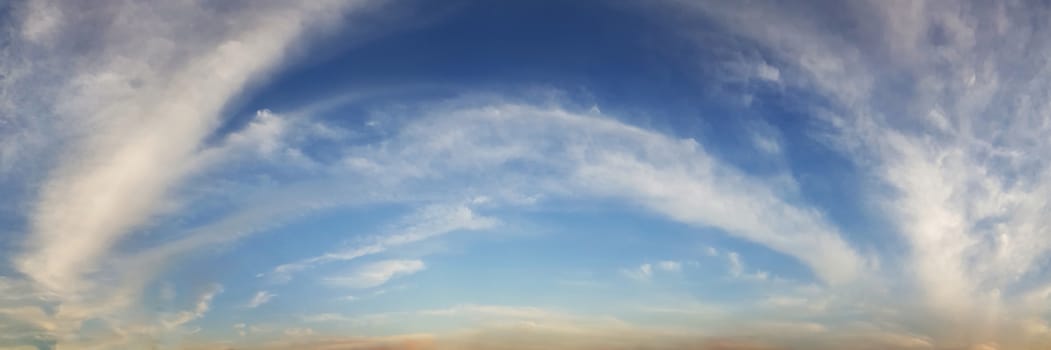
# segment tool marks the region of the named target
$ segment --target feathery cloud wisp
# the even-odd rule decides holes
[[[370,288],[379,286],[385,284],[394,277],[414,274],[425,269],[425,264],[419,260],[386,260],[367,264],[356,269],[348,274],[328,277],[324,279],[329,284],[354,288]]]
[[[276,295],[268,291],[258,291],[246,305],[246,307],[251,308],[255,308],[265,304],[271,301]]]

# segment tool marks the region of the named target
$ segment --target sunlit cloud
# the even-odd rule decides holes
[[[327,277],[323,280],[329,284],[354,288],[370,288],[379,286],[384,284],[395,277],[409,275],[416,273],[425,269],[425,264],[419,260],[384,260],[362,266],[347,274]]]
[[[251,308],[255,308],[270,302],[276,295],[267,291],[258,291],[246,305],[246,307]]]
[[[279,281],[285,281],[291,278],[291,274],[323,264],[342,261],[347,261],[384,252],[391,248],[413,243],[460,230],[479,230],[491,228],[497,225],[499,221],[493,218],[478,215],[468,206],[461,204],[455,205],[434,205],[426,207],[404,219],[402,223],[396,227],[392,233],[376,237],[369,243],[355,247],[326,253],[322,255],[301,260],[297,262],[279,265],[273,269],[273,276]]]

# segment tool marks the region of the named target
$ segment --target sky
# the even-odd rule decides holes
[[[261,0],[89,1],[13,0],[0,3],[0,349],[112,349],[601,350],[918,349],[999,350],[1051,348],[1051,54],[1051,4],[1035,1],[849,1]]]

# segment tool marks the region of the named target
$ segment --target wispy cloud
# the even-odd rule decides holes
[[[290,328],[283,330],[283,334],[294,337],[300,337],[309,336],[315,334],[314,330],[310,328],[304,328],[298,327],[296,328]]]
[[[246,305],[246,307],[251,308],[255,308],[270,302],[277,295],[267,291],[258,291]]]
[[[1047,283],[1042,263],[1051,248],[1042,238],[1049,226],[1045,215],[1035,214],[1047,210],[1049,159],[1042,156],[1048,148],[1047,105],[1031,101],[1045,98],[1048,85],[1045,63],[1023,57],[1039,57],[1051,49],[1047,44],[1029,39],[1048,8],[1032,3],[1020,6],[969,2],[904,4],[880,2],[864,2],[836,8],[826,16],[815,16],[809,11],[794,12],[774,3],[755,6],[724,4],[710,6],[682,5],[718,22],[722,28],[763,49],[778,61],[782,84],[818,95],[829,103],[810,106],[810,113],[820,118],[832,132],[813,134],[848,157],[881,188],[892,190],[892,195],[872,187],[870,200],[894,230],[877,239],[889,246],[903,241],[908,251],[886,266],[890,279],[903,278],[916,287],[917,303],[932,317],[928,330],[945,336],[930,342],[983,344],[982,339],[999,339],[1000,345],[1010,348],[1022,346],[1018,339],[1047,339],[1049,334],[1038,331],[1012,338],[991,329],[1024,329],[1015,322],[1031,312],[1018,309],[1025,294]],[[851,33],[829,33],[822,27],[843,20],[864,23],[864,29]]]
[[[471,179],[475,188],[487,188],[500,174],[515,181],[504,183],[502,194],[509,188],[522,192],[575,197],[619,198],[637,203],[673,220],[693,225],[719,228],[732,235],[759,243],[799,259],[829,282],[846,282],[866,267],[861,258],[843,239],[838,231],[815,209],[791,204],[782,197],[788,195],[762,178],[754,178],[717,159],[694,140],[674,138],[628,125],[606,117],[575,114],[561,109],[545,109],[513,104],[497,104],[484,107],[467,106],[448,110],[431,110],[432,115],[405,126],[382,153],[350,156],[369,167],[352,165],[352,170],[376,176],[381,174],[389,179],[430,177]],[[511,161],[531,163],[534,168],[547,169],[549,176],[527,179],[508,173],[490,172],[487,180],[465,173],[469,169],[496,169]],[[508,204],[514,198],[492,197]],[[442,186],[459,187],[463,184],[443,182]],[[437,164],[434,159],[447,160]]]
[[[219,113],[229,98],[240,91],[249,79],[270,69],[280,61],[284,50],[301,31],[300,22],[309,16],[320,15],[330,7],[320,3],[303,8],[263,8],[223,22],[207,21],[212,14],[191,7],[186,10],[188,23],[229,23],[227,27],[212,28],[228,37],[182,35],[178,38],[182,43],[178,50],[171,46],[146,44],[152,41],[167,38],[164,27],[175,24],[170,18],[158,18],[157,13],[141,7],[110,8],[119,15],[136,18],[136,22],[108,21],[104,18],[68,18],[74,14],[107,13],[80,10],[52,8],[53,14],[39,17],[67,16],[61,23],[64,35],[77,35],[79,28],[69,27],[79,21],[104,21],[113,26],[109,30],[125,36],[121,44],[94,48],[98,65],[73,72],[67,92],[55,112],[79,114],[81,122],[96,124],[102,129],[77,141],[70,155],[48,179],[31,216],[32,235],[30,250],[19,259],[20,269],[47,288],[60,291],[81,285],[80,274],[96,265],[96,261],[119,239],[158,214],[168,191],[193,169],[174,165],[191,164],[199,145],[218,123]],[[143,62],[178,59],[165,72],[146,66]],[[26,24],[38,22],[32,18]]]
[[[769,279],[769,275],[767,272],[760,270],[756,270],[750,273],[746,271],[746,266],[739,253],[731,251],[726,253],[726,256],[729,267],[729,274],[734,277],[761,281]]]
[[[41,180],[26,181],[40,190],[24,205],[29,234],[21,252],[10,257],[18,272],[35,282],[39,294],[56,295],[60,311],[47,316],[62,324],[47,335],[62,346],[76,346],[65,341],[92,343],[89,336],[74,333],[82,321],[97,318],[112,319],[136,303],[137,291],[114,291],[85,275],[116,275],[106,263],[115,246],[178,206],[170,195],[192,173],[205,139],[221,125],[223,108],[243,89],[282,63],[285,53],[308,28],[326,25],[351,5],[345,2],[317,2],[309,4],[251,4],[250,10],[223,12],[198,3],[167,4],[160,10],[146,4],[131,5],[109,2],[86,4],[28,1],[5,13],[4,37],[9,39],[2,48],[3,110],[12,112],[9,121],[25,127],[17,130],[0,127],[0,169],[20,161],[28,172],[42,168],[32,163],[48,164],[48,170],[17,176],[41,176]],[[180,314],[165,324],[180,324],[204,311]],[[113,320],[114,328],[134,329]],[[74,49],[73,42],[92,42]],[[39,141],[63,139],[50,145]]]
[[[247,325],[244,323],[238,323],[233,325],[233,327],[237,332],[239,336],[243,337],[247,335]]]
[[[183,311],[165,318],[162,322],[166,328],[172,328],[177,327],[202,317],[210,310],[212,302],[216,295],[223,292],[222,286],[214,285],[200,295],[197,300],[192,310]]]
[[[322,264],[339,261],[347,261],[370,255],[381,253],[391,248],[417,242],[456,231],[471,230],[481,230],[491,228],[500,223],[497,219],[476,214],[469,206],[462,204],[452,205],[431,205],[423,208],[403,219],[401,223],[394,228],[391,233],[373,238],[371,243],[328,253],[296,262],[277,266],[273,271],[274,277],[279,281],[286,281],[291,278],[291,274]]]
[[[373,241],[275,268],[275,276],[289,275],[318,264],[355,259],[458,230],[488,229],[499,221],[478,214],[474,208],[518,208],[536,205],[538,198],[619,198],[640,204],[672,220],[705,227],[716,227],[731,235],[761,243],[799,259],[829,281],[842,282],[861,268],[860,258],[816,211],[783,200],[784,192],[715,159],[692,140],[676,138],[634,127],[605,116],[576,114],[556,107],[537,107],[484,100],[484,104],[457,101],[428,109],[426,114],[403,125],[382,147],[348,146],[345,158],[319,178],[312,178],[257,197],[243,210],[165,244],[128,259],[140,267],[207,245],[236,239],[290,215],[341,203],[340,194],[384,191],[384,197],[354,196],[358,204],[393,202],[408,192],[433,202],[394,225],[388,234],[376,236]],[[399,269],[377,267],[376,273],[355,272],[329,280],[360,288],[380,285],[397,275],[419,271],[410,264],[393,265]],[[545,176],[525,177],[503,168],[509,162],[526,163]],[[720,198],[724,205],[714,206],[696,201],[702,193]],[[777,208],[768,215],[756,216],[761,210],[732,209],[734,202],[752,208]],[[810,228],[791,231],[774,229],[781,226]],[[658,263],[657,269],[674,269],[672,264]],[[537,149],[543,149],[544,157],[536,157]],[[267,118],[281,116],[272,112]]]
[[[375,315],[363,315],[352,317],[335,314],[318,315],[309,317],[312,322],[328,322],[364,324],[369,319],[396,323],[431,318],[454,320],[461,319],[470,320],[479,326],[470,330],[439,335],[412,333],[416,335],[394,340],[386,338],[369,339],[359,338],[316,337],[314,341],[294,345],[303,348],[347,347],[409,349],[529,349],[538,347],[551,348],[596,349],[631,349],[640,346],[655,349],[775,349],[764,342],[746,337],[709,337],[695,331],[661,329],[633,324],[609,317],[582,315],[541,308],[503,305],[465,304],[447,308],[433,309]],[[796,332],[803,331],[809,333],[822,332],[821,326],[807,323],[772,323],[765,326],[772,331]],[[282,345],[274,345],[276,349],[290,348]]]
[[[373,110],[359,130],[326,122],[313,107],[284,112],[262,109],[232,132],[224,114],[252,84],[265,81],[306,34],[367,1],[130,4],[111,2],[84,4],[33,0],[5,7],[0,17],[0,187],[18,198],[0,207],[21,237],[3,247],[11,276],[0,278],[0,345],[31,343],[40,348],[132,348],[166,344],[166,335],[188,336],[213,308],[223,288],[211,285],[180,307],[183,288],[150,285],[176,258],[280,226],[309,213],[336,208],[392,206],[410,213],[366,237],[348,233],[345,246],[290,252],[265,276],[284,282],[327,264],[350,266],[344,274],[319,277],[329,285],[372,289],[428,268],[422,260],[372,260],[454,232],[492,230],[519,211],[556,207],[563,202],[613,202],[735,243],[695,252],[713,257],[740,284],[778,286],[778,290],[755,288],[756,299],[735,306],[762,314],[764,319],[732,319],[738,334],[721,328],[731,339],[629,326],[619,320],[591,321],[536,307],[468,304],[388,316],[469,318],[487,321],[475,333],[390,339],[320,340],[322,328],[272,326],[273,336],[295,337],[303,346],[332,347],[514,348],[526,336],[545,337],[543,345],[592,349],[638,348],[648,339],[662,339],[654,348],[776,348],[772,344],[811,348],[944,348],[1036,348],[1051,342],[1051,280],[1045,270],[1050,251],[1051,143],[1051,79],[1044,58],[1051,55],[1042,27],[1051,10],[1041,4],[865,1],[833,4],[669,1],[639,5],[658,14],[682,38],[700,31],[694,50],[714,50],[731,62],[718,66],[730,83],[777,91],[801,121],[783,130],[765,122],[754,122],[742,138],[762,158],[778,164],[799,160],[802,147],[838,153],[858,178],[848,185],[810,194],[798,181],[814,175],[809,163],[756,175],[737,166],[712,142],[643,128],[633,115],[604,114],[598,105],[584,113],[559,102],[523,102],[512,97],[466,95],[437,102],[398,101],[393,108]],[[651,283],[691,268],[685,261],[631,259],[604,269]],[[799,263],[803,282],[773,279],[751,249]],[[862,230],[838,214],[845,205],[886,226]],[[255,295],[229,302],[254,308],[271,302],[276,294],[250,286]],[[305,150],[324,139],[327,156],[314,158]],[[833,191],[850,192],[858,203],[839,202]],[[309,320],[348,321],[348,315],[329,314]],[[232,330],[246,337],[253,327],[239,322]],[[198,203],[221,203],[222,210],[196,209]],[[693,317],[691,313],[656,312],[662,317]],[[159,307],[143,307],[157,291]],[[801,147],[792,137],[819,142]],[[245,167],[262,180],[248,182]],[[352,133],[381,130],[365,139]]]
[[[629,277],[640,280],[647,280],[652,276],[653,272],[653,268],[651,264],[645,263],[636,268],[623,270],[623,273]]]
[[[568,317],[565,313],[534,307],[529,307],[498,305],[489,305],[465,304],[443,309],[422,310],[415,313],[418,315],[425,316],[439,316],[472,317],[476,316],[521,319],[542,319],[561,318]]]
[[[682,267],[682,263],[677,261],[661,261],[656,264],[656,266],[658,269],[671,272],[676,272],[681,271]]]
[[[631,278],[639,280],[648,280],[653,276],[655,271],[672,272],[680,272],[682,269],[682,262],[665,260],[654,263],[644,263],[635,268],[622,270],[625,275]]]
[[[327,277],[323,280],[331,285],[344,286],[354,288],[370,288],[379,286],[385,284],[394,277],[414,274],[425,269],[425,264],[419,260],[386,260],[367,264],[358,268],[347,274]]]

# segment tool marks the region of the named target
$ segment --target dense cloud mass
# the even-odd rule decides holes
[[[976,349],[1035,349],[1051,347],[1051,275],[1047,269],[1051,250],[1051,92],[1049,6],[1040,2],[892,1],[717,2],[668,0],[645,2],[469,1],[74,1],[18,0],[0,5],[0,271],[0,349]]]

